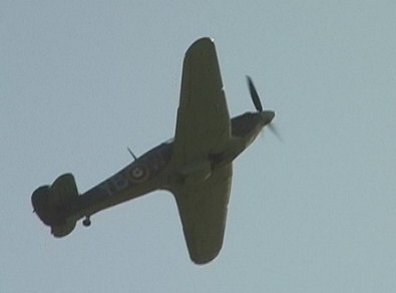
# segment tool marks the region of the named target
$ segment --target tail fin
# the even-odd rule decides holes
[[[76,224],[76,220],[68,219],[67,210],[69,203],[78,197],[78,193],[76,184],[73,175],[68,173],[57,178],[51,186],[46,185],[40,187],[34,191],[31,198],[33,207],[38,216],[46,225],[51,226],[51,232],[56,237],[62,237],[67,235],[72,232]]]
[[[49,199],[49,204],[55,206],[60,207],[65,205],[78,196],[78,192],[74,177],[72,174],[68,173],[60,176],[55,180],[51,187],[52,196]]]

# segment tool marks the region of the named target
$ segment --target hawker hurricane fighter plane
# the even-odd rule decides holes
[[[33,192],[31,200],[35,212],[44,224],[48,225],[54,237],[64,237],[73,231],[78,220],[83,219],[83,226],[91,225],[91,216],[100,211],[157,190],[168,190],[175,196],[190,257],[196,264],[206,264],[217,256],[222,246],[231,185],[233,160],[250,145],[263,128],[271,123],[275,115],[273,111],[264,111],[251,79],[247,77],[250,93],[257,112],[248,112],[230,119],[214,43],[210,38],[202,38],[193,43],[187,51],[184,58],[179,106],[177,116],[176,132],[173,140],[160,144],[147,152],[120,171],[83,194],[79,194],[72,174],[64,174],[57,178],[52,185],[41,186]]]

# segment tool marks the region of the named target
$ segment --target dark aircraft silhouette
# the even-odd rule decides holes
[[[120,171],[83,194],[79,194],[72,174],[64,174],[57,178],[52,185],[41,186],[33,192],[31,200],[34,210],[43,223],[49,226],[54,237],[64,237],[73,231],[78,220],[83,219],[83,225],[88,227],[91,223],[90,217],[100,211],[159,189],[171,191],[176,200],[190,257],[197,264],[206,264],[217,256],[222,246],[231,185],[233,160],[250,145],[265,126],[270,124],[275,115],[273,111],[264,111],[257,92],[250,78],[247,77],[249,91],[257,112],[248,112],[230,119],[214,43],[210,38],[202,38],[193,43],[187,51],[184,59],[181,89],[175,136],[173,140],[160,144],[138,158],[133,162]]]

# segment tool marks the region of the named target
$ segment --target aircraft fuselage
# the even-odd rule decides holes
[[[261,113],[246,113],[238,116],[231,119],[231,126],[232,132],[229,142],[221,152],[209,154],[197,164],[185,166],[181,169],[174,168],[171,163],[173,145],[173,141],[163,143],[155,147],[147,152],[130,164],[112,176],[86,192],[77,197],[69,206],[65,212],[66,217],[75,220],[90,216],[102,210],[143,195],[158,189],[171,190],[175,184],[182,184],[186,180],[206,180],[210,175],[212,170],[217,167],[231,162],[252,143],[262,128],[272,120],[274,115],[272,111],[266,111]]]

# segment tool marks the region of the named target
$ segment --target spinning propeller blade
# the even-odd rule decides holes
[[[277,127],[273,124],[269,124],[268,127],[268,128],[275,136],[280,142],[283,142],[282,136],[280,134]]]
[[[263,107],[261,102],[257,91],[253,83],[251,78],[248,76],[246,76],[250,93],[251,97],[255,107],[258,112],[262,112],[263,111]]]
[[[252,100],[255,107],[258,112],[263,112],[263,106],[260,100],[258,93],[250,76],[246,76],[249,90],[251,97]],[[270,131],[281,141],[282,141],[281,135],[280,135],[278,130],[277,129],[274,124],[269,124],[267,125]]]

